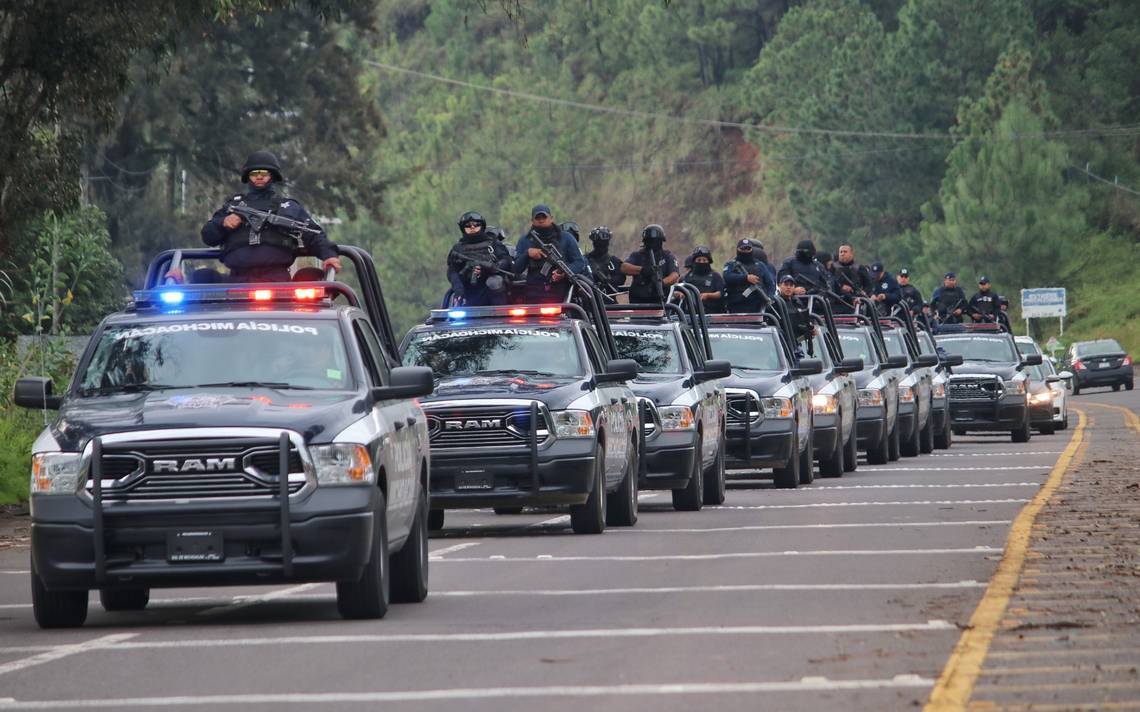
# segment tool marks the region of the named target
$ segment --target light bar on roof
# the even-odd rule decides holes
[[[494,306],[441,309],[435,309],[430,311],[430,321],[455,321],[485,318],[495,318],[510,317],[514,318],[531,317],[555,317],[563,315],[563,307],[552,305],[520,305],[516,306]]]
[[[157,289],[134,291],[134,307],[179,307],[191,304],[269,302],[310,303],[327,298],[326,290],[322,287],[307,287],[237,288],[192,285],[188,287],[165,287]]]

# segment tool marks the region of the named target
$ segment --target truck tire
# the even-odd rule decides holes
[[[445,510],[440,509],[438,510],[430,510],[429,513],[427,522],[429,531],[438,531],[443,529],[445,518]]]
[[[844,468],[844,472],[853,472],[857,470],[858,462],[858,448],[856,426],[853,424],[851,432],[845,445]]]
[[[841,432],[841,427],[837,428],[836,442],[832,452],[825,458],[821,458],[819,465],[820,473],[821,477],[831,478],[842,477],[845,470],[846,443],[842,442],[840,438]]]
[[[1039,429],[1039,433],[1042,435],[1053,435],[1056,429],[1055,425],[1051,421],[1049,424],[1041,426]]]
[[[814,480],[814,444],[810,433],[803,451],[800,455],[799,470],[799,484],[804,485],[811,484]]]
[[[1025,443],[1030,441],[1031,435],[1031,430],[1028,418],[1022,424],[1018,429],[1011,431],[1011,441],[1015,443]]]
[[[693,464],[688,482],[685,487],[672,490],[672,498],[674,509],[678,511],[698,511],[702,508],[703,500],[703,470],[700,460],[699,445],[695,450],[693,456]]]
[[[523,510],[523,506],[502,506],[498,507],[494,507],[493,510],[496,515],[516,515],[521,514]]]
[[[392,603],[420,603],[427,597],[429,584],[428,538],[427,520],[428,514],[427,498],[425,493],[421,493],[417,502],[416,512],[409,535],[401,549],[390,556],[391,583],[390,594]]]
[[[726,479],[724,449],[724,442],[723,437],[718,444],[718,451],[714,463],[704,475],[703,490],[703,504],[716,506],[724,503],[726,496]]]
[[[867,450],[868,463],[877,465],[886,464],[889,460],[889,433],[884,432],[878,443],[873,447]]]
[[[939,449],[949,449],[953,442],[954,432],[949,422],[949,413],[948,411],[946,421],[941,431],[935,434],[935,447]]]
[[[792,437],[789,459],[783,467],[778,467],[773,469],[774,479],[774,484],[776,488],[786,489],[797,488],[800,481],[800,464],[798,434],[798,427]]]
[[[615,492],[607,495],[608,499],[606,513],[608,526],[633,526],[638,520],[638,480],[639,460],[636,439],[631,446],[632,455],[627,463],[627,470],[621,483]]]
[[[349,619],[382,619],[387,612],[390,601],[390,563],[388,549],[388,537],[386,517],[386,501],[382,492],[377,492],[377,510],[374,514],[372,550],[360,578],[354,581],[336,581],[337,608],[342,617]]]
[[[920,432],[919,447],[921,454],[929,454],[933,452],[935,446],[934,439],[934,433],[933,410],[928,412],[927,422]]]
[[[145,609],[149,602],[150,588],[117,589],[101,589],[99,593],[101,605],[105,611],[111,612],[126,611],[137,611]]]
[[[900,436],[898,423],[896,419],[896,422],[889,434],[888,441],[888,461],[893,462],[899,460],[901,455],[900,450]]]
[[[48,591],[32,565],[31,582],[34,619],[41,628],[51,629],[81,627],[86,620],[88,607],[88,591],[82,590]]]
[[[606,524],[606,509],[607,495],[605,485],[605,448],[603,443],[599,442],[594,459],[594,469],[593,488],[584,504],[570,506],[570,513],[572,530],[577,534],[599,534],[604,532]]]
[[[919,454],[920,442],[920,431],[917,424],[917,408],[916,411],[916,421],[914,426],[904,439],[900,440],[900,455],[908,457],[915,457]]]

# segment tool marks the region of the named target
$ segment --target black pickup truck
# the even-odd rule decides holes
[[[899,403],[899,384],[901,373],[908,365],[906,356],[889,356],[874,305],[869,306],[867,315],[861,311],[853,315],[836,316],[836,320],[843,353],[849,357],[863,359],[863,368],[853,374],[858,387],[857,434],[859,449],[866,451],[869,464],[883,464],[900,458]]]
[[[58,409],[59,414],[33,443],[31,488],[31,569],[34,614],[42,627],[79,626],[86,620],[89,589],[98,589],[105,610],[136,610],[147,606],[151,587],[259,584],[304,581],[336,581],[338,610],[349,619],[383,617],[390,601],[422,601],[427,594],[428,439],[426,418],[414,398],[431,392],[431,372],[423,368],[396,368],[383,298],[370,257],[358,248],[340,247],[340,255],[353,266],[365,301],[343,283],[324,280],[265,284],[163,284],[165,275],[179,273],[180,259],[217,262],[217,250],[163,252],[152,265],[147,284],[125,311],[107,316],[91,338],[68,389],[56,396],[48,378],[20,379],[14,399],[24,407]]]

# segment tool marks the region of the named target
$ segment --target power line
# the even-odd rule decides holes
[[[366,64],[381,69],[447,84],[510,97],[602,113],[654,120],[662,120],[704,126],[712,128],[732,128],[778,134],[796,134],[854,138],[876,138],[910,140],[931,140],[956,142],[965,138],[948,132],[924,132],[857,131],[849,130],[768,125],[695,118],[616,107],[612,107],[478,84],[372,60],[364,60]],[[1128,125],[1031,133],[1013,134],[1008,137],[992,137],[988,140],[1002,140],[1032,138],[1048,139],[1069,136],[1129,136],[1140,135],[1140,126]]]
[[[1111,181],[1090,171],[1088,165],[1083,168],[1076,166],[1070,166],[1074,169],[1083,172],[1089,177],[1095,180],[1106,184],[1120,191],[1136,196],[1140,196],[1140,191],[1135,190],[1119,184],[1117,176]]]

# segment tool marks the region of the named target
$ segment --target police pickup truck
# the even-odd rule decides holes
[[[431,447],[432,528],[442,528],[445,509],[492,507],[499,513],[518,512],[525,506],[569,506],[572,530],[580,534],[602,533],[608,525],[629,526],[636,523],[640,437],[638,400],[626,383],[637,375],[637,364],[617,357],[599,292],[587,282],[575,285],[577,303],[434,309],[426,323],[409,331],[401,346],[404,364],[430,367],[436,378],[435,394],[421,402],[428,416]]]
[[[823,364],[817,359],[797,359],[793,348],[794,338],[787,322],[769,306],[763,313],[711,315],[709,335],[719,355],[727,356],[732,365],[732,376],[724,381],[728,403],[728,449],[730,466],[752,470],[772,467],[775,487],[792,488],[812,482],[814,469],[812,438],[813,434],[812,387],[806,377],[820,373]]]
[[[1021,355],[1012,337],[1000,323],[978,323],[963,325],[942,325],[936,337],[937,345],[949,353],[961,356],[965,362],[950,377],[948,385],[951,415],[951,427],[956,435],[971,431],[1008,431],[1013,442],[1023,443],[1030,441],[1031,429],[1028,399],[1029,381],[1024,367],[1043,363],[1041,354]]]
[[[939,449],[948,449],[953,443],[953,432],[951,428],[948,386],[952,366],[960,366],[964,362],[961,356],[948,354],[943,350],[940,354],[935,345],[934,339],[930,332],[930,323],[924,319],[917,324],[922,327],[917,332],[920,353],[938,356],[939,362],[934,371],[932,382],[932,395],[931,418],[933,422],[934,448]]]
[[[860,314],[835,317],[843,353],[849,357],[863,359],[863,369],[853,373],[858,388],[857,433],[859,449],[866,451],[869,464],[881,464],[898,459],[900,455],[899,424],[898,420],[900,371],[908,366],[906,356],[892,356],[888,354],[877,317]]]
[[[390,601],[422,601],[427,593],[428,448],[426,418],[413,398],[431,392],[431,372],[423,368],[390,368],[392,355],[382,344],[386,312],[368,253],[341,246],[367,293],[367,308],[349,286],[330,281],[260,284],[158,284],[180,258],[164,252],[152,267],[147,286],[125,311],[107,316],[93,336],[65,393],[55,396],[50,379],[24,378],[16,384],[16,402],[24,407],[58,409],[59,414],[33,445],[31,479],[31,571],[34,615],[41,627],[79,626],[86,620],[89,589],[98,589],[105,610],[139,610],[148,604],[150,588],[335,580],[338,610],[347,618],[383,617]],[[194,258],[218,260],[217,250],[196,250]]]
[[[914,323],[908,310],[899,307],[891,317],[880,320],[888,355],[906,357],[908,364],[902,373],[899,385],[899,410],[900,454],[909,458],[934,450],[934,431],[932,412],[934,367],[940,362],[937,356],[921,353]]]
[[[640,485],[644,489],[671,490],[674,509],[682,511],[697,511],[705,504],[722,504],[725,498],[725,392],[718,380],[730,375],[729,361],[714,360],[698,292],[690,285],[675,285],[671,292],[678,299],[664,305],[607,305],[618,355],[636,362],[639,374],[630,384],[645,409],[645,450]]]
[[[843,473],[857,470],[858,445],[856,428],[858,389],[852,374],[863,369],[862,358],[845,358],[829,301],[824,297],[809,294],[796,297],[811,315],[815,326],[812,347],[808,355],[821,361],[821,372],[808,378],[812,388],[813,432],[813,447],[822,477],[841,477]]]

